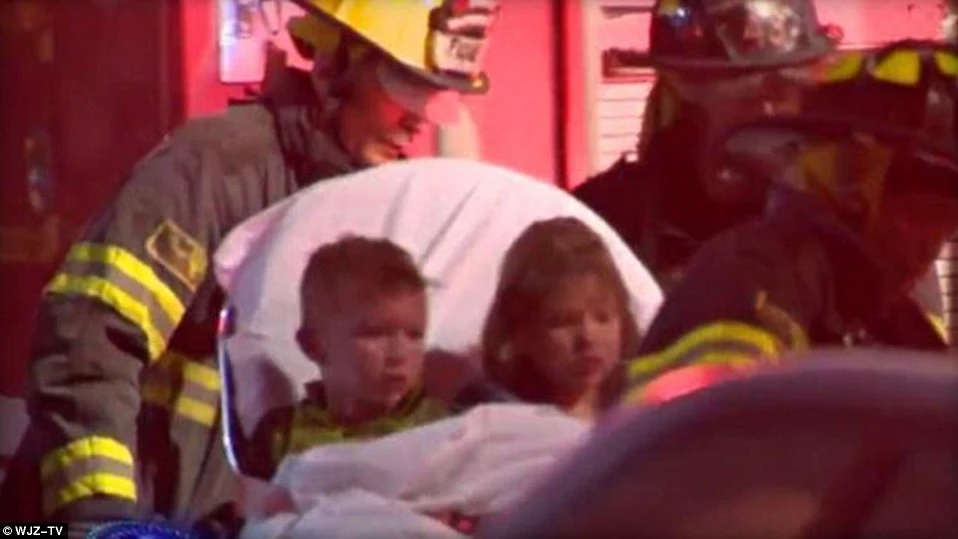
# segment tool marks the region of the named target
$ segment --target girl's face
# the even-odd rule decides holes
[[[562,405],[570,406],[595,393],[622,358],[622,320],[620,308],[612,291],[595,275],[587,274],[568,277],[561,280],[556,290],[545,299],[537,316],[532,316],[527,326],[519,331],[513,343],[515,355],[530,359],[538,371],[558,393]]]

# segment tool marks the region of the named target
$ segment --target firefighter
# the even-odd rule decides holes
[[[490,80],[481,70],[482,55],[498,6],[493,2],[296,0],[307,14],[288,26],[298,48],[318,62],[312,73],[288,69],[273,70],[264,81],[264,95],[253,103],[234,106],[220,116],[188,121],[135,166],[124,186],[73,247],[45,290],[38,322],[28,395],[31,423],[4,485],[0,521],[48,519],[71,522],[76,533],[99,521],[158,515],[184,526],[208,522],[212,531],[230,526],[234,475],[226,461],[218,420],[219,378],[213,359],[215,322],[222,299],[210,269],[211,255],[232,227],[315,180],[402,158],[405,146],[426,121],[441,119],[449,109],[449,94],[486,92]]]
[[[929,269],[943,243],[958,224],[958,140],[955,133],[958,48],[934,42],[902,41],[876,51],[852,54],[827,70],[824,83],[809,95],[806,108],[801,114],[758,121],[734,129],[712,161],[733,160],[753,177],[770,179],[766,214],[712,239],[696,256],[685,277],[667,299],[630,368],[630,398],[639,399],[650,379],[686,366],[706,363],[742,366],[775,361],[782,352],[800,352],[811,346],[875,344],[944,351],[945,341],[907,291]]]
[[[658,77],[647,102],[637,161],[623,158],[573,191],[574,195],[602,216],[622,236],[667,291],[698,246],[714,234],[759,212],[762,200],[755,197],[728,202],[727,184],[704,175],[699,157],[715,133],[737,120],[794,109],[799,101],[799,80],[793,80],[796,69],[831,53],[835,45],[818,22],[812,0],[657,0],[650,26],[650,48],[648,61],[657,71]]]

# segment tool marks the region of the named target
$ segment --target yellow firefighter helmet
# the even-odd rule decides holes
[[[308,15],[291,19],[288,29],[299,52],[309,59],[320,52],[331,53],[352,39],[374,48],[416,76],[435,86],[467,93],[486,93],[490,81],[481,68],[488,43],[489,30],[498,13],[499,0],[294,0]]]

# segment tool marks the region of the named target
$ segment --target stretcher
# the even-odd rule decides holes
[[[648,327],[662,300],[662,293],[647,269],[637,260],[628,247],[602,219],[561,189],[537,179],[502,167],[469,160],[445,158],[423,158],[387,165],[317,183],[246,221],[228,235],[214,256],[216,277],[228,294],[227,304],[231,311],[229,336],[222,341],[231,379],[224,380],[231,412],[245,437],[250,435],[261,417],[272,409],[297,403],[304,395],[304,383],[321,378],[318,367],[304,356],[293,338],[300,322],[299,283],[309,255],[320,245],[350,234],[389,238],[409,251],[429,282],[430,317],[426,340],[428,350],[459,354],[475,346],[498,279],[498,266],[509,245],[530,223],[559,216],[577,217],[595,230],[606,242],[624,278],[640,331]]]
[[[235,228],[214,255],[215,272],[228,297],[221,321],[218,349],[223,386],[223,414],[227,449],[233,465],[243,474],[245,442],[265,415],[277,408],[293,405],[303,397],[306,383],[321,378],[318,367],[304,356],[293,339],[300,321],[299,283],[309,255],[319,246],[348,234],[388,238],[408,250],[429,282],[430,313],[426,341],[430,353],[458,355],[476,347],[498,278],[498,268],[508,247],[526,227],[537,221],[562,216],[577,217],[604,239],[624,279],[639,331],[646,330],[662,301],[662,293],[648,270],[636,259],[629,248],[603,220],[563,190],[535,178],[502,167],[469,160],[445,158],[425,158],[396,163],[321,182],[268,209]],[[278,537],[262,531],[257,537]]]

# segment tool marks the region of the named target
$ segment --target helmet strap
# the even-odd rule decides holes
[[[311,75],[314,87],[321,103],[321,116],[325,119],[330,119],[337,113],[344,99],[348,98],[353,89],[357,77],[369,54],[374,54],[371,50],[344,35],[333,52],[328,58],[314,62],[313,69]]]

